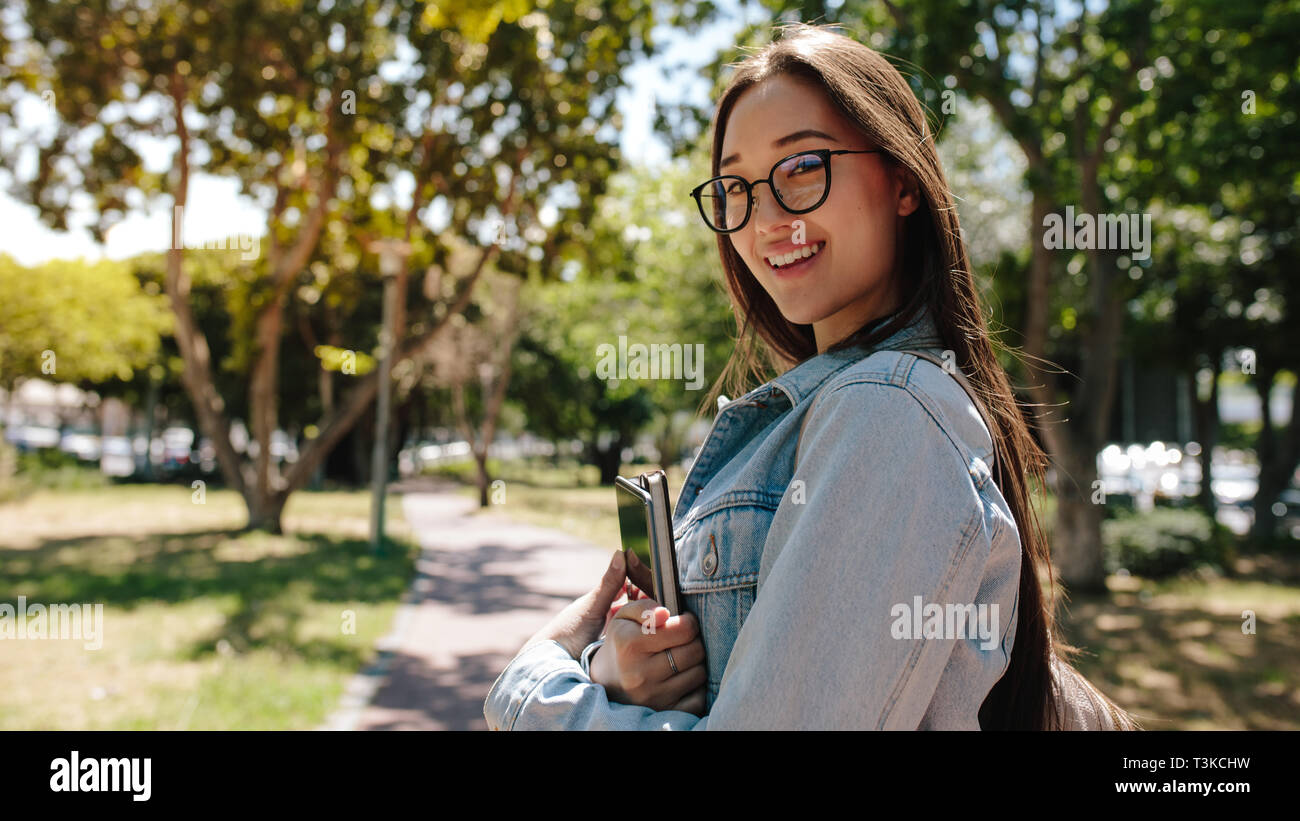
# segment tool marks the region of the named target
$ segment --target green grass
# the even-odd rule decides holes
[[[52,449],[21,453],[8,442],[0,440],[0,504],[20,499],[40,489],[86,490],[107,487],[113,480],[100,471],[98,467],[78,462],[75,457]]]
[[[366,540],[368,497],[364,492],[296,493],[285,510],[285,535],[239,531],[245,519],[241,502],[232,491],[208,490],[203,504],[195,504],[189,487],[134,485],[82,492],[41,491],[0,509],[0,587],[11,604],[22,594],[31,602],[102,603],[102,648],[88,649],[78,640],[5,641],[5,663],[0,666],[0,729],[310,729],[320,725],[336,707],[348,678],[375,657],[374,643],[389,631],[393,615],[413,573],[416,548],[409,542],[398,499],[389,498],[390,541],[384,556],[372,557]],[[354,616],[355,633],[344,630]]]
[[[1288,556],[1256,556],[1237,559],[1235,577],[1227,578],[1211,572],[1191,573],[1157,582],[1136,577],[1111,576],[1109,594],[1074,597],[1061,621],[1068,641],[1085,650],[1075,665],[1117,703],[1134,713],[1147,729],[1245,729],[1300,730],[1300,571],[1300,561]],[[1254,632],[1243,632],[1245,610],[1255,615]]]

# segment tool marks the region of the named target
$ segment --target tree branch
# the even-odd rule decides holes
[[[224,414],[225,405],[215,386],[211,370],[211,355],[208,343],[194,316],[189,300],[191,283],[184,270],[183,248],[173,241],[167,253],[167,267],[164,285],[175,318],[174,335],[185,364],[182,374],[182,380],[193,404],[200,430],[212,441],[223,477],[229,486],[244,495],[247,489],[243,461],[235,451],[231,442],[229,424]],[[175,113],[175,128],[179,143],[174,164],[177,171],[177,181],[172,203],[183,211],[188,199],[190,135],[184,121],[184,111],[188,90],[180,73],[173,71],[169,90]],[[172,217],[173,240],[181,230],[180,217],[174,207]]]

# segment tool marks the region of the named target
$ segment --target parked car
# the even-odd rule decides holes
[[[99,461],[101,453],[101,441],[98,435],[89,431],[67,431],[62,436],[58,448],[63,452],[75,455],[77,459],[88,462]]]
[[[136,469],[136,461],[132,442],[128,437],[122,436],[103,437],[100,461],[101,472],[107,475],[123,477],[133,475]]]
[[[9,427],[6,432],[6,438],[13,443],[19,450],[28,451],[46,448],[53,448],[58,446],[60,442],[60,434],[57,428],[31,425]]]

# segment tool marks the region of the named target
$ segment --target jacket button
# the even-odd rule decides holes
[[[713,534],[710,534],[710,547],[703,557],[701,563],[702,572],[707,576],[713,575],[717,568],[718,560],[716,552],[716,543]]]

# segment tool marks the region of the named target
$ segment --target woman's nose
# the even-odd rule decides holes
[[[752,205],[753,211],[752,217],[755,221],[756,229],[761,233],[768,233],[774,230],[782,228],[788,225],[792,215],[779,204],[769,186],[762,186],[762,191],[758,186],[754,188],[751,194],[753,201]]]

